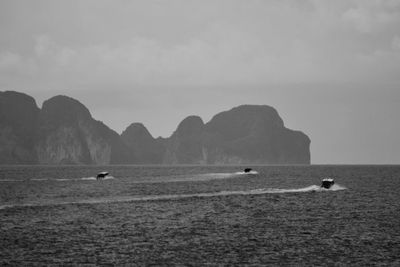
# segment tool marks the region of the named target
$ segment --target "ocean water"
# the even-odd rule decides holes
[[[400,166],[251,166],[255,171],[247,175],[241,171],[245,166],[6,166],[0,167],[0,265],[171,265],[210,266],[235,265],[333,266],[400,265]],[[335,178],[336,184],[329,190],[319,188],[321,178],[330,177]],[[110,176],[103,180],[95,180],[95,174],[101,171],[110,171]]]

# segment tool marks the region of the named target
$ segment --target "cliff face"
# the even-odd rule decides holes
[[[309,150],[310,140],[305,134],[285,128],[282,120],[274,108],[267,106],[243,105],[215,115],[210,122],[205,125],[204,136],[204,148],[208,163],[217,164],[310,164],[310,154]]]
[[[166,149],[163,161],[166,164],[205,164],[205,162],[202,150],[203,146],[202,142],[203,136],[204,124],[201,118],[197,116],[189,116],[182,121],[177,128],[177,129],[167,141],[166,139]]]
[[[35,148],[39,162],[45,164],[101,164],[124,163],[129,163],[133,160],[130,152],[120,139],[119,135],[100,122],[93,119],[88,109],[76,100],[65,96],[56,96],[44,102],[39,115],[37,137]]]
[[[199,117],[189,117],[184,120],[173,135],[168,139],[166,152],[164,158],[164,163],[183,164],[297,164],[310,164],[310,154],[309,150],[310,140],[305,134],[285,128],[282,120],[276,111],[273,107],[266,106],[244,105],[232,109],[215,115],[210,122],[204,125]]]
[[[34,151],[34,146],[37,117],[38,117],[39,110],[34,99],[26,94],[15,92],[7,91],[5,92],[0,92],[0,163],[5,164],[32,164],[37,163],[37,158]]]
[[[205,125],[199,116],[190,116],[184,119],[170,137],[165,139],[161,138],[154,139],[146,128],[140,123],[131,124],[120,136],[101,122],[93,119],[88,109],[78,101],[66,96],[56,96],[44,102],[42,109],[37,108],[34,98],[24,94],[15,92],[0,92],[0,164],[96,164],[100,165],[111,164],[310,164],[310,139],[301,132],[287,129],[275,109],[268,106],[244,105],[217,114]]]
[[[131,150],[134,155],[135,163],[140,164],[161,164],[162,162],[164,151],[164,145],[161,139],[154,139],[144,125],[140,123],[132,123],[121,135],[121,137],[124,142]]]

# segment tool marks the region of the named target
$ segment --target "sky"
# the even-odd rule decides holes
[[[400,164],[400,0],[217,0],[144,0],[140,1],[116,0],[35,0],[0,0],[0,91],[13,90],[27,93],[35,98],[39,107],[47,99],[58,94],[72,96],[88,107],[94,117],[120,133],[132,122],[142,122],[154,136],[170,136],[180,122],[188,115],[200,115],[206,123],[217,113],[242,104],[261,104],[275,107],[288,128],[302,131],[311,138],[311,163],[316,164]]]

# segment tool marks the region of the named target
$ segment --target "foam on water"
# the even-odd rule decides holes
[[[253,175],[260,174],[256,171],[252,170],[248,172],[240,171],[242,172],[237,172],[234,174],[241,175]]]
[[[133,183],[138,183],[142,184],[149,183],[158,183],[181,182],[186,182],[207,181],[223,179],[227,179],[241,177],[249,175],[249,176],[258,174],[259,173],[255,171],[251,171],[250,173],[241,172],[223,173],[214,173],[196,174],[168,176],[165,176],[160,179],[160,178],[155,179],[153,178],[149,178],[145,180],[139,181],[133,181]]]
[[[83,177],[78,180],[97,180],[96,177]]]
[[[243,176],[250,175],[248,176],[259,174],[255,170],[247,173],[243,172],[223,173],[212,173],[185,175],[170,176],[162,177],[162,179],[155,179],[151,177],[145,180],[139,181],[131,181],[134,183],[163,183],[174,182],[197,181],[207,181],[212,180],[233,178]],[[79,178],[55,178],[57,179],[45,178],[19,179],[4,179],[0,180],[0,183],[5,182],[21,182],[34,181],[38,182],[49,181],[56,181],[60,182],[73,181],[97,181],[97,177],[83,177]],[[112,176],[107,176],[98,180],[105,180],[116,179]]]
[[[92,181],[92,180],[96,181],[98,179],[95,177],[82,177],[80,178],[59,178],[55,179],[47,178],[35,178],[23,180],[21,179],[4,179],[0,180],[0,184],[2,182],[19,182],[38,181],[38,182],[45,181],[56,181],[60,182],[71,181]],[[99,180],[104,180],[115,179],[115,177],[111,176],[107,176]]]
[[[329,189],[321,188],[320,186],[314,185],[302,188],[288,189],[279,189],[275,188],[263,189],[258,189],[235,191],[224,191],[204,193],[186,194],[155,195],[149,196],[127,196],[107,198],[97,198],[80,200],[67,202],[49,203],[33,203],[15,204],[1,205],[0,209],[19,207],[51,206],[74,204],[94,204],[107,203],[130,202],[147,201],[168,200],[172,200],[190,198],[202,198],[223,196],[240,195],[257,195],[268,194],[291,193],[321,192],[328,191],[336,191],[348,189],[342,186],[336,184]]]
[[[196,181],[205,181],[221,179],[226,179],[231,178],[238,177],[238,173],[205,173],[207,174],[203,174],[183,175],[177,176],[165,177],[164,176],[162,180],[150,181],[144,181],[140,183],[152,182],[151,183],[157,182],[161,183],[172,182]]]

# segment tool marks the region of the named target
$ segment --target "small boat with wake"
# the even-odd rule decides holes
[[[103,171],[105,172],[99,172],[96,177],[97,181],[98,180],[104,179],[108,174],[109,176],[109,172]]]
[[[333,178],[324,178],[323,180],[322,178],[321,188],[323,188],[328,189],[332,187],[335,183]]]
[[[251,168],[246,168],[244,169],[242,170],[244,171],[237,173],[240,174],[251,175],[255,175],[259,173]]]

